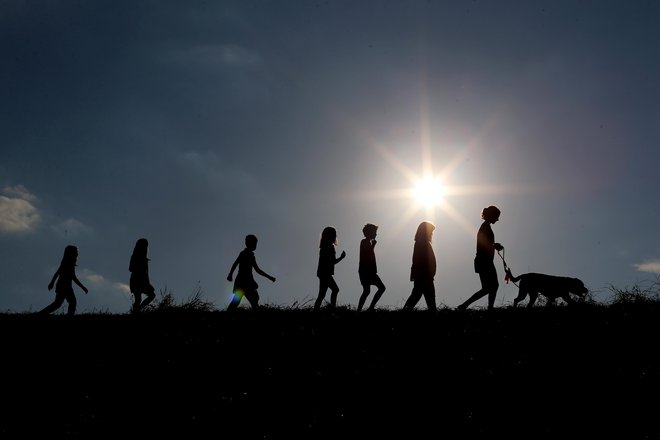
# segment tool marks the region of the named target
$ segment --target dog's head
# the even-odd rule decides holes
[[[569,289],[572,293],[581,297],[584,297],[588,292],[588,290],[580,279],[576,278],[571,278],[570,280]]]

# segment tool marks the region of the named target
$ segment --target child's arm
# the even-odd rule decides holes
[[[74,274],[72,279],[84,292],[86,294],[88,293],[88,289],[81,283],[75,274]]]
[[[238,257],[232,265],[229,273],[227,279],[228,281],[232,281],[233,279],[233,273],[239,262],[239,258]]]
[[[57,271],[56,271],[48,285],[48,290],[52,290],[53,287],[56,280],[60,273],[60,269],[59,267]]]
[[[253,267],[255,271],[256,272],[260,275],[265,277],[265,278],[269,279],[273,282],[277,281],[276,280],[275,277],[272,276],[266,273],[261,269],[260,269],[255,260],[254,264],[253,262]]]
[[[343,250],[339,257],[335,260],[335,264],[341,261],[342,260],[346,257],[346,252],[344,251]]]

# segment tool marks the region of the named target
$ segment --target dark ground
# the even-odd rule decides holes
[[[0,430],[1,438],[39,437],[182,436],[186,438],[360,438],[598,438],[660,438],[660,306],[641,307],[585,306],[462,312],[441,309],[438,313],[385,311],[358,315],[349,309],[315,314],[306,310],[276,310],[225,312],[163,312],[134,317],[127,315],[38,316],[23,314],[0,315],[3,379]]]

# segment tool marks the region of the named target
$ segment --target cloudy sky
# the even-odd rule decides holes
[[[481,209],[494,203],[503,213],[493,229],[513,273],[537,272],[581,278],[599,299],[607,300],[611,286],[621,288],[653,282],[660,271],[660,216],[658,168],[660,161],[660,5],[651,1],[253,1],[3,1],[0,5],[0,259],[0,311],[38,311],[54,298],[46,288],[67,244],[79,245],[78,276],[91,291],[86,296],[75,286],[80,312],[105,311],[122,314],[130,309],[128,262],[137,238],[150,240],[150,272],[153,285],[183,301],[197,288],[221,310],[228,304],[232,286],[225,278],[248,233],[258,235],[257,263],[278,281],[257,277],[262,303],[285,306],[310,304],[316,298],[319,233],[327,225],[335,226],[347,258],[336,266],[340,304],[355,306],[361,290],[357,272],[361,228],[368,222],[380,225],[376,253],[380,275],[388,288],[379,305],[400,308],[413,287],[408,280],[415,228],[426,219],[437,225],[433,244],[438,261],[437,302],[453,308],[481,287],[472,266]],[[432,206],[418,202],[412,189],[426,175],[443,182],[445,194]],[[501,282],[496,306],[510,305],[517,288]]]

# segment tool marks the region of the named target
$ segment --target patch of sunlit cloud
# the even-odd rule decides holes
[[[85,283],[89,283],[89,287],[95,290],[102,290],[109,293],[115,293],[130,294],[130,288],[128,284],[122,282],[118,282],[110,280],[101,274],[86,268],[80,269],[80,279]]]
[[[81,270],[82,274],[82,278],[94,284],[99,285],[105,283],[105,278],[101,275],[94,272],[88,269]]]
[[[636,271],[651,273],[660,275],[660,260],[653,260],[642,263],[632,265],[638,270]]]
[[[91,234],[94,231],[91,227],[74,218],[70,218],[63,221],[58,224],[51,226],[54,231],[63,236],[74,237]]]
[[[25,186],[21,185],[17,185],[15,186],[7,186],[3,187],[2,192],[4,195],[25,200],[32,202],[36,201],[37,197],[33,194],[29,192]]]
[[[40,215],[37,209],[32,202],[36,201],[36,197],[32,194],[22,185],[16,186],[5,186],[2,190],[3,195],[0,195],[0,233],[15,233],[33,230],[40,221]]]
[[[113,310],[118,311],[130,309],[131,299],[130,289],[128,285],[124,283],[103,275],[90,269],[82,267],[78,271],[78,277],[83,284],[90,290],[81,303],[82,308],[86,307],[95,311],[104,311]],[[78,291],[77,286],[74,286],[74,290]]]
[[[113,284],[113,286],[114,288],[126,294],[130,294],[130,287],[128,284],[119,282],[117,282]]]

